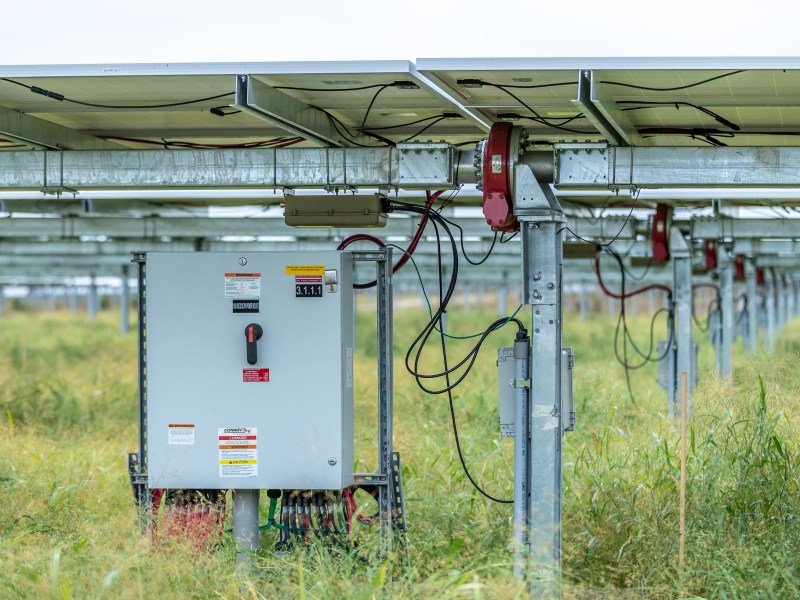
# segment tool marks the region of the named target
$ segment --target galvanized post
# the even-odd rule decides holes
[[[579,293],[579,307],[580,319],[583,323],[587,320],[589,309],[589,287],[586,282],[582,282],[578,285],[580,286]]]
[[[757,350],[758,326],[758,308],[759,302],[757,290],[757,279],[755,257],[748,254],[745,258],[745,279],[747,303],[747,320],[748,330],[746,340],[746,348],[748,352],[755,353]]]
[[[130,294],[129,273],[129,269],[128,265],[123,265],[122,270],[120,304],[121,332],[125,334],[129,331],[130,325]]]
[[[765,294],[766,330],[764,339],[765,349],[770,352],[774,350],[774,345],[776,329],[775,321],[776,317],[775,312],[775,279],[772,269],[765,269],[764,274],[765,286],[764,284]]]
[[[784,281],[786,304],[785,323],[791,322],[795,314],[795,300],[794,289],[793,274],[787,271],[784,275]]]
[[[87,312],[89,320],[94,320],[97,314],[98,308],[98,292],[95,278],[92,274],[89,286],[87,290]]]
[[[773,286],[775,297],[775,336],[779,335],[782,329],[784,313],[784,303],[785,297],[783,293],[783,290],[781,274],[776,272],[773,269]]]
[[[562,245],[560,232],[563,227],[563,221],[560,214],[540,218],[522,217],[522,242],[524,289],[524,302],[532,305],[532,339],[531,364],[536,365],[536,375],[531,382],[530,409],[530,425],[531,447],[528,480],[530,489],[529,528],[531,591],[535,597],[548,597],[555,593],[557,580],[560,575],[561,545],[561,453],[562,417],[560,413],[562,304],[561,274],[562,270]]]
[[[732,352],[735,333],[735,321],[733,299],[733,267],[729,248],[718,242],[717,249],[717,264],[719,280],[719,289],[720,315],[721,323],[719,343],[719,366],[718,373],[721,378],[730,379],[732,371]]]
[[[73,281],[67,285],[67,297],[69,310],[73,314],[77,312],[78,304],[77,292]]]
[[[687,419],[691,412],[691,398],[694,378],[692,357],[694,353],[692,334],[692,282],[691,249],[683,235],[677,227],[673,226],[670,232],[670,254],[673,261],[673,295],[675,304],[676,334],[677,355],[674,386],[675,392],[675,398],[680,398],[681,390],[680,385],[682,374],[686,373],[687,383]],[[676,416],[680,417],[680,410],[675,410]]]
[[[260,489],[246,489],[244,490],[232,490],[233,502],[232,531],[236,548],[236,561],[240,564],[251,565],[254,561],[254,556],[259,546],[259,499]]]
[[[800,314],[800,280],[798,280],[798,276],[795,272],[791,274],[791,279],[793,298],[793,303],[794,311],[792,315],[793,318]]]
[[[531,378],[529,400],[529,430],[530,440],[527,483],[529,490],[528,515],[528,543],[529,551],[528,572],[529,590],[533,598],[551,598],[559,594],[561,571],[561,487],[562,469],[561,444],[563,429],[561,409],[562,321],[562,232],[565,222],[561,208],[548,186],[538,182],[527,165],[517,165],[514,170],[515,194],[514,213],[520,222],[522,261],[522,304],[531,305],[532,316],[530,365],[535,365],[536,375]]]
[[[498,291],[498,313],[500,318],[507,316],[508,298],[508,293],[509,289],[508,282],[508,273],[503,270],[502,279]]]
[[[1,285],[0,286],[0,314],[1,316],[4,312],[5,306],[5,286]]]

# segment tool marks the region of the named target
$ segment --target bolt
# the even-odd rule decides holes
[[[238,264],[242,266],[246,265],[247,263],[247,259],[244,257],[240,257],[238,260]]]
[[[332,457],[327,461],[330,466],[334,466],[338,463],[337,462],[336,458]]]
[[[547,288],[551,290],[555,288],[554,283],[551,282],[547,284]]]
[[[533,295],[534,299],[541,299],[542,297],[541,293],[537,290],[534,290]]]
[[[533,279],[534,281],[538,281],[542,279],[542,273],[540,272],[536,272],[538,273],[534,274]]]

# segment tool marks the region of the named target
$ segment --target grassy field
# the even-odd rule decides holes
[[[286,559],[273,556],[274,530],[263,533],[258,575],[236,572],[230,539],[212,553],[195,553],[179,547],[155,548],[138,535],[125,455],[136,446],[136,386],[135,334],[119,335],[116,314],[104,314],[94,323],[66,314],[11,314],[0,318],[0,567],[0,598],[311,598],[432,597],[512,598],[526,595],[510,576],[510,507],[491,504],[475,493],[463,476],[454,446],[446,398],[423,395],[401,366],[405,347],[425,316],[410,309],[396,314],[396,447],[403,457],[412,568],[395,567],[390,579],[386,564],[371,563],[312,544]],[[713,375],[711,350],[702,341],[701,382],[695,396],[689,448],[687,513],[688,533],[686,569],[677,571],[679,427],[665,416],[666,399],[655,383],[654,366],[633,375],[635,406],[629,400],[622,371],[610,352],[614,326],[603,315],[585,324],[567,315],[565,341],[576,353],[575,388],[578,425],[564,444],[564,550],[565,596],[583,598],[791,598],[800,596],[800,511],[798,410],[800,326],[788,327],[775,355],[746,356],[736,348],[734,384],[719,382]],[[511,328],[490,338],[470,380],[455,395],[464,451],[477,479],[493,494],[511,497],[512,443],[497,436],[495,348],[511,344]],[[374,348],[366,316],[360,322],[356,369],[358,470],[374,467]],[[463,314],[449,313],[448,330],[471,334],[495,318],[493,312]],[[645,340],[647,322],[633,321],[634,335]],[[364,531],[364,549],[370,549],[370,532]]]

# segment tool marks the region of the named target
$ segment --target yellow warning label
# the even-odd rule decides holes
[[[287,265],[285,268],[285,275],[317,275],[321,276],[324,275],[325,269],[325,265]]]
[[[229,459],[225,460],[220,460],[218,464],[257,464],[257,460],[252,459]]]

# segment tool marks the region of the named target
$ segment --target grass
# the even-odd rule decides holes
[[[0,598],[240,598],[372,598],[384,592],[393,597],[474,598],[523,598],[526,592],[510,577],[510,507],[486,503],[465,481],[453,444],[446,398],[423,395],[402,368],[404,349],[424,316],[411,308],[396,313],[396,447],[403,455],[412,567],[407,570],[330,551],[314,544],[285,559],[273,555],[274,529],[263,534],[259,576],[236,571],[230,539],[211,554],[189,552],[181,547],[153,548],[137,533],[125,454],[136,446],[136,379],[135,334],[119,335],[115,314],[104,314],[94,323],[66,314],[15,314],[0,319],[0,485]],[[679,437],[677,424],[666,418],[666,397],[656,386],[653,366],[632,376],[636,405],[629,401],[621,368],[615,362],[609,345],[614,326],[602,316],[583,324],[568,315],[564,341],[576,354],[575,388],[578,425],[564,441],[564,596],[579,598],[787,598],[800,596],[800,566],[795,558],[800,539],[800,480],[798,414],[800,326],[793,323],[780,338],[779,353],[748,356],[736,348],[734,383],[721,382],[712,374],[712,353],[701,340],[701,383],[695,394],[689,441],[686,569],[677,570]],[[464,451],[477,479],[498,496],[511,497],[512,447],[497,435],[494,348],[511,343],[511,328],[489,340],[471,377],[455,395]],[[370,347],[370,321],[361,314],[356,368],[358,469],[374,468],[374,346]],[[470,334],[495,318],[491,312],[448,313],[448,330]],[[633,335],[645,336],[645,319],[632,321]],[[453,341],[452,356],[469,343]],[[437,358],[433,352],[426,363],[435,368]],[[371,537],[366,531],[364,548],[370,549]]]

